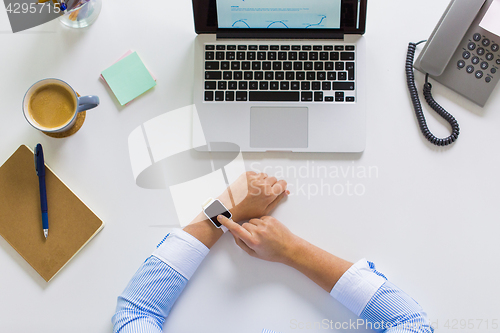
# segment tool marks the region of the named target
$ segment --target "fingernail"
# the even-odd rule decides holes
[[[289,195],[290,193],[290,191],[288,189],[285,193],[287,194],[285,195]]]
[[[222,221],[223,220],[223,216],[222,215],[218,215],[217,219],[218,221]]]

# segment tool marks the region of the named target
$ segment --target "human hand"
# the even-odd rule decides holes
[[[226,207],[234,207],[230,209],[233,216],[233,221],[237,222],[263,216],[269,214],[283,198],[290,192],[286,190],[287,186],[286,180],[278,180],[274,177],[270,177],[264,173],[259,174],[250,171],[243,174],[232,184],[224,192],[218,199],[222,201]]]
[[[295,235],[284,225],[276,219],[269,216],[265,216],[260,219],[253,219],[240,225],[219,214],[218,220],[222,225],[226,226],[233,236],[237,245],[250,255],[257,258],[269,261],[283,263],[289,265],[294,257],[296,245],[300,243],[302,239]]]

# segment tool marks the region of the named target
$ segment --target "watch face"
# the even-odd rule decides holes
[[[209,205],[204,211],[205,213],[218,228],[222,225],[217,220],[217,215],[223,215],[229,219],[232,216],[230,212],[226,210],[226,209],[219,200],[216,200]]]

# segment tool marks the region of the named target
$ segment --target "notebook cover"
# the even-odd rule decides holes
[[[46,165],[46,182],[49,224],[49,234],[47,239],[43,236],[38,178],[35,171],[33,151],[23,144],[0,168],[0,235],[48,282],[101,230],[104,224]]]

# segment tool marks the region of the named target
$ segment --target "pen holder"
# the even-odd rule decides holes
[[[72,28],[83,28],[88,26],[95,22],[101,10],[102,4],[102,0],[65,0],[68,8],[64,14],[60,18],[60,22],[65,25]]]

